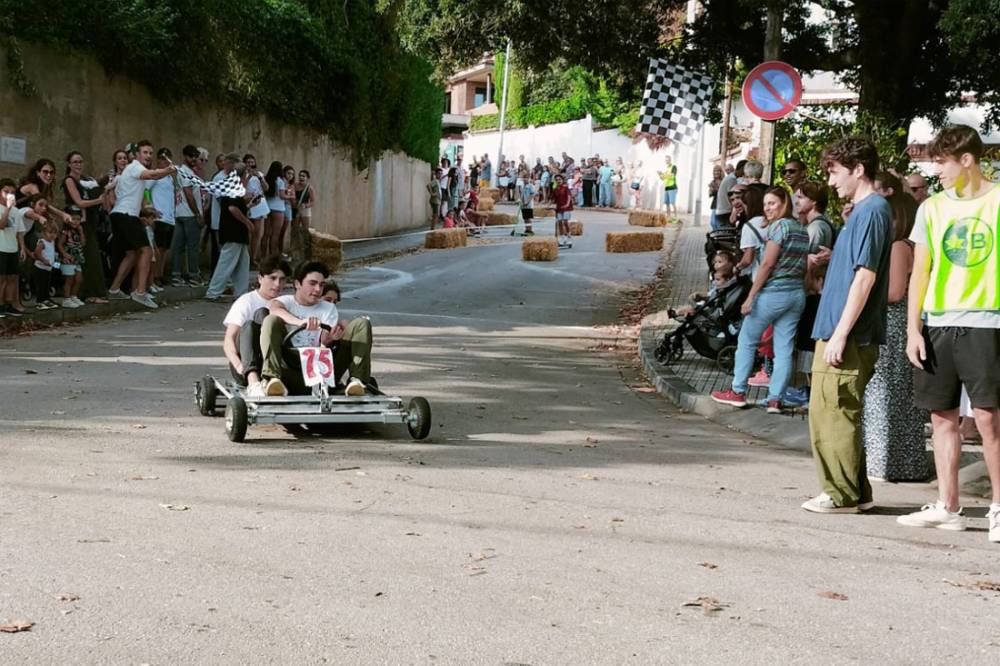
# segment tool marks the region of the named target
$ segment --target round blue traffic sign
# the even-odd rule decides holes
[[[742,90],[744,104],[755,115],[764,120],[777,120],[791,112],[801,100],[802,90],[801,78],[795,69],[786,63],[778,61],[770,61],[761,64],[754,68],[745,79]]]

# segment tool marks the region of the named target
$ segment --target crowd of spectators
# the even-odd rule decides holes
[[[209,287],[208,298],[217,298],[228,288],[238,295],[247,289],[250,267],[262,256],[283,253],[290,228],[309,228],[316,193],[308,171],[277,161],[271,162],[266,172],[259,171],[254,154],[217,154],[212,171],[209,150],[192,145],[183,146],[177,161],[171,149],[140,140],[114,152],[108,170],[87,169],[84,156],[76,150],[66,155],[64,168],[47,158],[38,159],[19,180],[0,179],[0,317],[18,318],[32,312],[59,307],[76,308],[129,298],[150,309],[157,308],[156,295],[169,285],[204,287],[203,267],[220,280]],[[225,247],[236,240],[247,252]]]

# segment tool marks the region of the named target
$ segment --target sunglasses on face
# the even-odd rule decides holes
[[[782,170],[782,175],[789,175],[794,174],[799,172],[799,170],[794,168],[787,168]]]
[[[742,195],[745,191],[746,190],[735,190],[730,192],[729,192],[728,196],[730,197],[728,198],[738,197]]]

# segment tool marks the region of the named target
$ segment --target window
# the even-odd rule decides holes
[[[486,87],[476,87],[474,92],[474,96],[473,107],[474,108],[484,105],[486,102],[486,95],[487,91]]]
[[[450,114],[451,112],[451,108],[452,92],[447,90],[444,94],[444,106],[443,113]]]

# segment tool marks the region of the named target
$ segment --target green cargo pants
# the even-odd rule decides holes
[[[297,351],[291,347],[283,347],[283,340],[287,333],[287,327],[282,319],[274,315],[268,315],[261,324],[261,351],[263,360],[261,372],[261,377],[281,379],[291,395],[310,393],[303,380],[300,361]],[[334,349],[334,367],[339,380],[345,371],[349,371],[351,377],[367,382],[371,376],[372,327],[369,320],[363,317],[351,320],[346,326],[343,336]]]
[[[838,506],[848,507],[872,501],[872,489],[868,480],[862,434],[863,398],[867,384],[872,377],[879,352],[878,345],[859,346],[850,338],[843,352],[843,361],[839,367],[831,367],[823,360],[826,342],[817,340],[812,367],[812,384],[809,407],[809,425],[813,454],[821,487]]]

